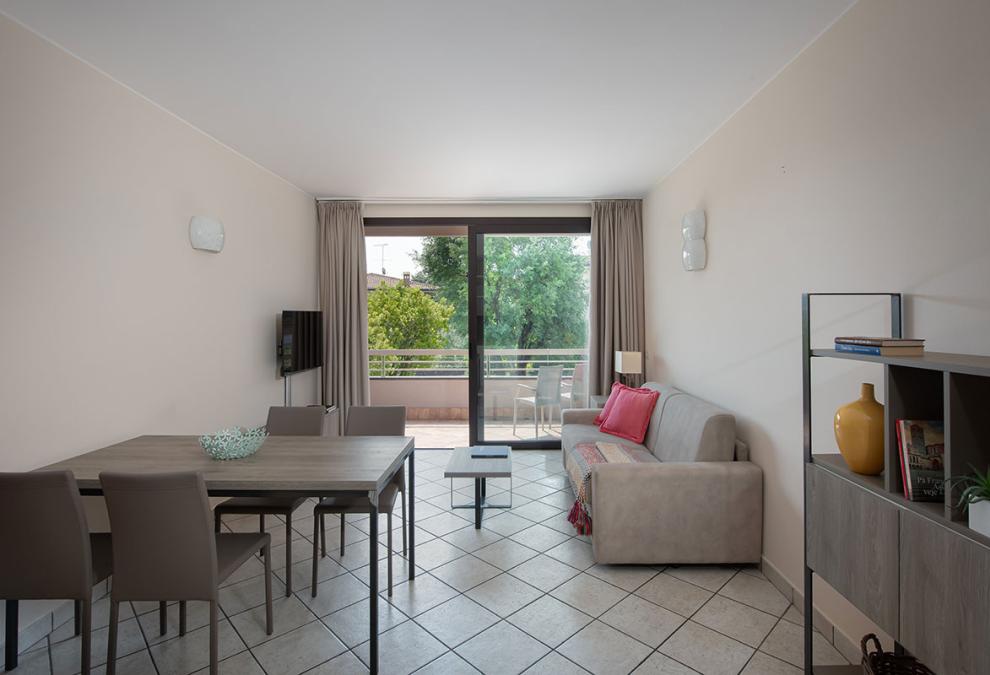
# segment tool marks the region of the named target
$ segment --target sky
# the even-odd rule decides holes
[[[382,273],[383,253],[385,274],[392,277],[401,278],[406,271],[414,275],[419,272],[419,267],[414,261],[412,255],[420,250],[422,238],[413,236],[393,236],[381,237],[367,236],[366,241],[366,249],[367,271],[371,273]],[[386,244],[383,249],[380,244]]]

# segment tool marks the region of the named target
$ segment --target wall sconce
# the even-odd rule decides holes
[[[696,271],[705,269],[707,261],[707,253],[705,237],[707,224],[705,211],[700,209],[690,211],[684,215],[681,222],[683,243],[682,254],[683,266],[686,271]]]
[[[206,216],[192,216],[189,225],[189,236],[191,245],[194,249],[217,253],[223,250],[225,234],[222,222],[217,219]]]

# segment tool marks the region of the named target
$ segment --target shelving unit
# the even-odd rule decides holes
[[[903,493],[895,426],[898,419],[942,420],[945,426],[945,478],[969,473],[971,465],[983,468],[990,464],[990,433],[984,419],[990,416],[990,357],[932,352],[919,357],[883,357],[811,348],[811,299],[816,296],[884,296],[890,298],[892,337],[902,337],[902,296],[898,293],[807,293],[802,296],[805,484],[805,616],[812,616],[812,578],[817,574],[897,640],[896,648],[909,650],[936,672],[967,674],[990,673],[990,655],[985,634],[990,621],[990,539],[966,527],[964,514],[955,508],[959,492],[947,490],[943,502],[911,502]],[[864,476],[851,471],[837,452],[815,453],[812,447],[812,359],[850,360],[883,365],[885,398],[885,468],[881,476]],[[832,672],[813,665],[811,622],[805,622],[805,672],[819,674]]]

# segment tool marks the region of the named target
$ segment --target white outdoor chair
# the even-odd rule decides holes
[[[582,362],[575,364],[570,383],[564,383],[569,388],[562,393],[562,400],[566,403],[568,408],[584,408],[588,406],[588,394],[589,390],[587,372],[587,363]]]
[[[544,421],[544,411],[548,409],[549,426],[552,431],[552,415],[554,407],[561,408],[561,386],[562,366],[541,366],[538,370],[536,387],[522,384],[517,385],[517,395],[520,389],[525,390],[529,395],[515,396],[513,400],[513,435],[516,431],[519,403],[533,407],[534,431],[535,436],[539,438],[539,430]]]

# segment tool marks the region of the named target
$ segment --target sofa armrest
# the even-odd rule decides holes
[[[595,419],[602,409],[599,408],[565,408],[562,413],[562,425],[573,424],[578,424],[593,425]]]
[[[704,462],[596,465],[592,469],[592,507],[594,556],[597,563],[742,563],[759,562],[762,550],[763,498],[763,471],[752,462]]]

